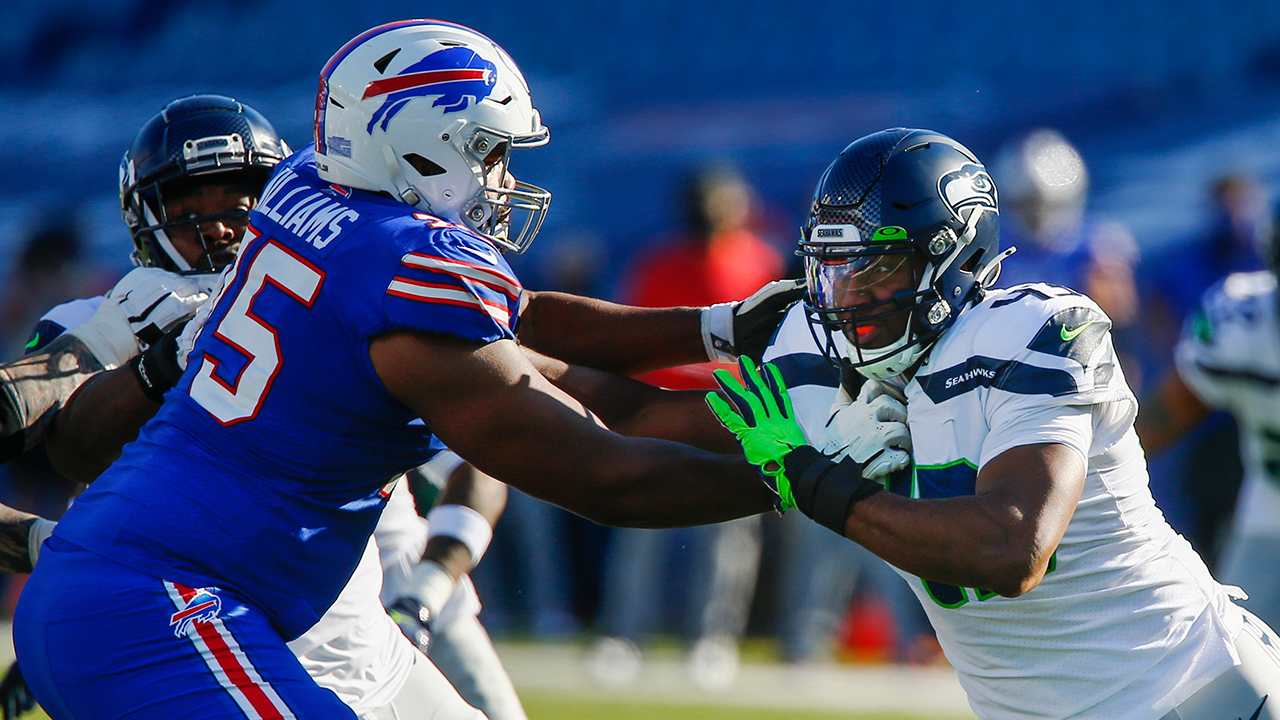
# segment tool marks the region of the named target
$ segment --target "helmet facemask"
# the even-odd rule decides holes
[[[228,195],[248,196],[250,208],[257,201],[273,169],[289,152],[288,146],[257,111],[229,97],[206,94],[184,97],[170,103],[144,125],[121,161],[119,183],[122,214],[135,243],[134,262],[140,266],[157,267],[175,272],[207,273],[220,271],[234,260],[236,250],[247,223],[247,209],[212,213],[201,207],[198,213],[184,209],[184,216],[171,216],[170,207],[213,186],[226,186]],[[205,248],[201,256],[189,262],[179,250],[174,237],[187,234]],[[218,222],[234,231],[234,241],[218,240],[211,246],[200,226]],[[185,205],[203,205],[200,200]]]
[[[959,309],[942,297],[940,281],[960,254],[964,243],[948,226],[937,227],[911,238],[902,226],[879,227],[869,240],[862,240],[856,225],[821,225],[810,231],[810,240],[802,241],[798,254],[803,256],[808,284],[805,306],[813,334],[831,364],[854,368],[868,377],[881,378],[893,377],[911,368],[950,324]],[[854,242],[830,242],[823,238],[855,238]],[[981,259],[981,253],[969,258],[975,266]]]
[[[805,305],[815,339],[830,362],[870,378],[885,379],[911,371],[966,307],[980,299],[984,288],[993,282],[1001,257],[998,253],[998,204],[995,186],[986,170],[973,154],[950,138],[931,131],[896,128],[868,135],[850,144],[828,167],[818,183],[798,252],[805,260],[808,288]]]
[[[163,267],[179,272],[204,273],[219,272],[233,262],[248,224],[248,214],[262,192],[268,173],[256,170],[236,170],[196,176],[185,176],[152,182],[135,190],[141,215],[136,231],[135,263],[142,266]],[[214,214],[189,214],[174,217],[168,209],[202,188],[216,185],[227,186],[229,193],[245,195],[250,198],[250,208]],[[203,248],[203,253],[193,261],[188,261],[174,243],[178,234],[192,235]],[[201,227],[218,222],[235,230],[235,239],[230,241],[212,241]]]
[[[516,180],[509,172],[511,149],[516,148],[535,147],[545,144],[550,136],[545,132],[533,137],[517,138],[476,127],[464,145],[464,156],[481,182],[481,188],[462,208],[462,219],[465,224],[503,249],[518,253],[527,249],[540,228],[549,208],[551,193],[543,188]],[[513,212],[518,213],[515,219],[520,229],[512,234]]]

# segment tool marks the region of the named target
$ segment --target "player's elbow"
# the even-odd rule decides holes
[[[1032,547],[1008,548],[988,566],[991,571],[986,586],[992,591],[1004,597],[1013,598],[1019,597],[1034,589],[1039,585],[1048,569],[1050,556],[1037,551],[1033,546]]]

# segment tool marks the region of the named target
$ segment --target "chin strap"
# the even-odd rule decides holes
[[[384,160],[389,170],[392,184],[396,191],[395,195],[400,201],[417,208],[422,199],[418,192],[407,182],[392,149],[389,145],[383,145],[381,149]]]

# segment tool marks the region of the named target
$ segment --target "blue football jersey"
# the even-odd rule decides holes
[[[370,340],[379,334],[406,329],[454,336],[482,344],[511,337],[522,287],[492,243],[470,231],[380,195],[324,183],[317,175],[310,147],[279,165],[251,217],[249,234],[210,312],[196,316],[202,323],[182,379],[134,444],[76,503],[55,532],[63,539],[140,571],[193,586],[229,587],[261,607],[287,639],[296,637],[319,618],[348,579],[382,510],[390,479],[434,455],[431,430],[382,386],[369,357]]]

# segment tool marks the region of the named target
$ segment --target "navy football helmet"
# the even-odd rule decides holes
[[[873,133],[850,144],[825,171],[817,186],[798,252],[804,259],[808,284],[806,307],[815,336],[832,364],[853,368],[866,377],[882,379],[898,375],[911,368],[996,277],[1003,255],[998,253],[998,202],[996,189],[986,169],[973,153],[952,139],[932,131],[900,128]]]
[[[145,123],[121,161],[119,180],[121,210],[135,244],[134,264],[180,272],[207,272],[220,270],[233,259],[229,253],[207,252],[195,268],[176,251],[167,231],[179,224],[197,224],[216,220],[245,222],[247,213],[241,212],[215,216],[167,218],[164,205],[166,193],[174,195],[209,181],[242,183],[256,201],[274,167],[291,152],[269,122],[256,110],[227,96],[202,94],[176,99]]]

